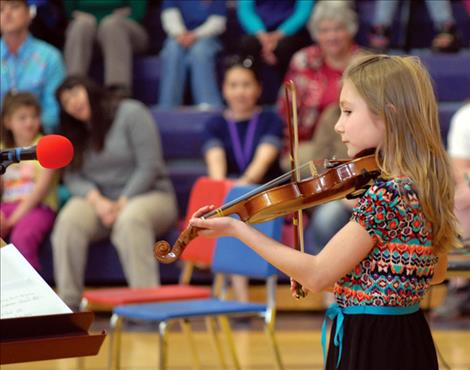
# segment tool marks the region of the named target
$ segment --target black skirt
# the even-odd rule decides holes
[[[438,370],[438,364],[436,352],[430,329],[422,311],[420,310],[415,313],[406,315],[371,315],[367,314],[355,315],[344,314],[344,331],[341,360],[337,368],[337,361],[339,353],[339,348],[334,346],[332,334],[330,338],[326,366],[326,370]],[[336,322],[335,318],[331,333],[335,332]]]

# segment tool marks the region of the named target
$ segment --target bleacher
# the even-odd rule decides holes
[[[160,68],[158,54],[137,57],[134,64],[134,97],[150,106],[161,135],[165,160],[177,195],[180,219],[185,215],[190,188],[198,177],[207,174],[201,151],[203,128],[208,118],[217,112],[203,111],[188,107],[170,111],[158,111],[154,106],[158,100],[158,90]],[[409,54],[418,56],[428,68],[434,82],[439,103],[439,111],[442,139],[446,142],[451,117],[466,99],[470,98],[470,52],[468,48],[470,37],[470,17],[463,13],[462,5],[458,2],[453,2],[454,12],[467,47],[457,54],[435,54],[421,47],[430,33],[425,31],[429,25],[429,17],[419,15],[416,19],[423,25],[422,32],[416,32],[424,37],[415,42],[416,49],[410,49]],[[90,249],[86,273],[86,285],[96,285],[125,284],[125,278],[115,250],[108,240],[94,244]],[[364,44],[367,30],[371,20],[373,7],[373,1],[358,1],[357,6],[360,16],[360,27],[357,39],[360,44]],[[40,258],[43,265],[42,274],[48,282],[53,282],[51,245],[47,240],[40,252]],[[162,283],[175,283],[179,274],[179,264],[160,265]],[[276,86],[265,86],[266,93],[262,102],[272,104],[277,94]],[[394,24],[397,32],[393,40],[395,46],[399,44],[403,38],[403,32],[408,32],[397,19]],[[176,227],[164,237],[172,243],[179,232]],[[196,274],[195,280],[206,281],[208,276]],[[270,70],[264,70],[261,75],[270,76]],[[275,80],[267,78],[271,84],[280,85]]]

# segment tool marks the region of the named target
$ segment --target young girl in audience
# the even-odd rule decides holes
[[[203,149],[210,177],[215,179],[234,178],[237,184],[255,184],[271,180],[281,174],[279,159],[282,144],[283,134],[282,121],[276,113],[262,110],[257,104],[262,91],[260,79],[252,59],[233,56],[227,63],[223,85],[223,95],[228,107],[223,113],[214,117],[207,122]],[[232,280],[234,292],[237,299],[244,301],[249,300],[246,277],[234,276]]]
[[[257,105],[262,89],[259,76],[253,61],[250,57],[245,58],[234,56],[227,61],[223,85],[223,95],[227,105],[225,111],[209,120],[206,125],[203,149],[210,177],[220,179],[229,177],[237,179],[238,183],[249,184],[259,183],[272,179],[280,175],[279,158],[283,135],[282,121],[276,113],[262,109]]]
[[[23,161],[19,163],[11,164],[1,178],[2,186],[2,198],[0,215],[1,231],[1,237],[8,238],[24,256],[34,268],[39,269],[38,249],[45,236],[49,233],[53,225],[58,204],[57,197],[57,184],[58,178],[56,171],[44,168],[36,161]],[[35,97],[29,93],[10,93],[6,95],[1,116],[1,126],[2,148],[20,147],[35,145],[41,137],[40,128],[40,107]]]
[[[454,186],[449,160],[441,141],[436,101],[428,73],[416,59],[409,57],[370,55],[357,58],[345,71],[340,99],[341,115],[335,127],[348,149],[350,158],[367,148],[376,148],[376,157],[381,173],[362,196],[353,210],[351,219],[327,244],[317,256],[302,254],[267,237],[246,224],[229,217],[205,219],[199,218],[214,207],[208,205],[195,213],[190,224],[201,229],[200,235],[217,237],[223,235],[239,238],[275,266],[293,278],[292,289],[300,282],[306,289],[316,292],[332,288],[337,302],[327,310],[327,317],[334,320],[326,365],[326,369],[389,370],[438,369],[437,357],[430,330],[419,305],[430,285],[441,282],[445,277],[448,250],[459,245],[454,212]],[[325,330],[322,339],[325,345]]]

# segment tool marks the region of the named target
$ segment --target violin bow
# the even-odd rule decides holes
[[[298,164],[298,124],[297,107],[296,90],[294,81],[290,80],[285,83],[286,106],[287,108],[287,116],[289,135],[289,145],[291,170],[291,177],[293,182],[300,182],[300,170]],[[303,217],[302,210],[294,212],[293,218],[294,234],[294,248],[303,253],[304,252],[303,221]],[[296,299],[303,298],[306,296],[306,292],[302,289],[302,285],[298,282],[296,282]],[[290,96],[292,96],[292,101],[290,100]]]

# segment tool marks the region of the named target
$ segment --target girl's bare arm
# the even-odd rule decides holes
[[[226,158],[224,149],[220,147],[214,147],[209,149],[206,153],[205,158],[208,169],[208,175],[212,178],[218,180],[224,179],[227,176]]]
[[[261,182],[272,163],[275,161],[279,153],[279,149],[275,146],[271,144],[266,143],[262,143],[257,148],[253,159],[240,179],[250,183],[257,183]]]
[[[191,219],[191,225],[205,229],[200,232],[201,235],[217,237],[223,235],[237,237],[268,261],[276,267],[299,282],[307,289],[314,292],[318,292],[330,288],[336,281],[349,272],[369,253],[374,244],[373,239],[362,226],[352,220],[347,224],[334,236],[317,256],[301,253],[270,238],[243,222],[226,217],[203,220],[196,218]],[[208,208],[201,211],[206,212]]]

